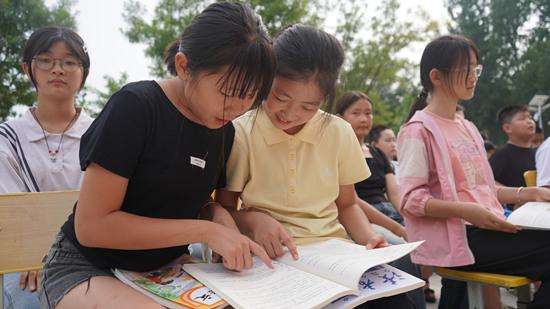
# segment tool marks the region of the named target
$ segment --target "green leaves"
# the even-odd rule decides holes
[[[327,29],[328,17],[338,16],[338,23],[330,26],[336,28],[336,35],[341,41],[346,51],[347,58],[338,89],[338,95],[347,90],[360,90],[369,94],[375,105],[375,122],[398,126],[406,115],[408,107],[418,92],[415,81],[418,74],[414,63],[401,54],[406,49],[417,43],[425,43],[434,36],[438,29],[437,23],[429,20],[426,12],[419,11],[407,13],[413,18],[400,19],[397,13],[400,7],[397,0],[382,1],[380,7],[374,8],[378,13],[371,19],[365,19],[365,1],[359,0],[346,1],[328,0],[245,0],[261,17],[271,35],[275,36],[284,27],[299,22]],[[146,44],[146,54],[152,61],[151,73],[158,77],[164,77],[168,75],[163,62],[163,52],[166,46],[175,39],[196,14],[213,1],[180,0],[160,0],[150,21],[144,19],[145,13],[144,8],[135,0],[130,0],[125,3],[124,18],[128,26],[123,31],[131,42]],[[325,110],[332,110],[334,106],[324,106]]]
[[[377,8],[368,8],[380,13],[369,19],[364,18],[364,12],[365,8],[362,2],[355,2],[345,15],[345,23],[339,26],[337,34],[347,46],[348,56],[348,62],[341,77],[339,93],[351,90],[359,90],[367,93],[373,102],[375,124],[386,124],[396,128],[403,122],[409,107],[416,95],[420,90],[417,80],[418,73],[417,64],[420,59],[412,61],[402,53],[416,44],[424,44],[435,35],[438,30],[438,25],[427,17],[427,13],[423,11],[407,12],[408,19],[400,19],[398,15],[400,6],[397,0],[383,1]],[[327,108],[333,111],[333,106]],[[416,23],[412,21],[422,21]]]
[[[0,121],[4,121],[9,114],[12,106],[17,104],[30,105],[34,102],[35,96],[34,88],[24,75],[21,66],[22,51],[25,43],[30,34],[35,30],[41,27],[49,25],[57,25],[69,27],[74,29],[76,25],[72,10],[73,1],[67,0],[60,0],[51,8],[47,7],[42,0],[0,0]]]

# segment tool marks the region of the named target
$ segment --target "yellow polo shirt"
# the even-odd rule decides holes
[[[241,193],[242,204],[244,208],[257,210],[267,213],[284,225],[298,243],[332,237],[347,238],[347,234],[343,226],[337,220],[337,208],[334,202],[339,195],[339,186],[354,184],[370,176],[370,172],[366,164],[359,144],[351,126],[345,121],[336,116],[320,111],[295,135],[290,135],[274,126],[261,106],[257,111],[253,110],[233,121],[236,132],[234,143],[227,165],[227,190]]]

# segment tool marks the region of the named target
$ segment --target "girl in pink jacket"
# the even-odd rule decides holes
[[[550,201],[550,190],[536,187],[524,188],[497,187],[487,161],[482,139],[476,127],[470,122],[456,115],[456,106],[460,100],[467,100],[473,97],[476,83],[482,71],[477,47],[469,39],[459,36],[449,35],[440,37],[428,44],[423,53],[420,65],[420,75],[423,88],[409,115],[409,120],[400,130],[398,141],[400,163],[401,207],[409,241],[425,240],[424,244],[411,254],[413,262],[426,265],[456,267],[462,270],[480,271],[525,276],[543,282],[528,308],[550,308],[550,260],[546,259],[550,252],[550,238],[547,231],[523,230],[505,221],[501,203],[523,203],[529,201]],[[440,308],[458,308],[467,303],[465,284],[444,280]]]

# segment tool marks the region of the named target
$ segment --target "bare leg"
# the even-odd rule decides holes
[[[73,308],[85,309],[90,308],[134,308],[138,309],[145,308],[157,309],[164,308],[146,296],[135,290],[113,277],[101,276],[90,278],[90,282],[86,281],[78,285],[67,293],[56,306],[56,309]]]

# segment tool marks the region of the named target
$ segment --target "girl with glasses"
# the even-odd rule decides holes
[[[204,243],[221,256],[226,267],[238,271],[252,266],[252,255],[256,254],[270,266],[271,260],[260,246],[239,232],[230,214],[218,204],[211,201],[210,195],[214,189],[225,185],[225,162],[230,153],[235,131],[230,121],[267,96],[272,81],[275,63],[271,41],[259,16],[244,4],[220,2],[212,4],[194,18],[178,39],[166,49],[165,62],[173,77],[158,81],[142,81],[128,84],[112,96],[98,117],[82,137],[80,152],[80,162],[85,174],[78,202],[73,213],[62,227],[45,261],[40,297],[43,308],[74,308],[82,306],[109,308],[162,308],[157,303],[116,279],[111,272],[112,267],[137,271],[150,271],[177,260],[188,252],[187,245],[191,243]]]
[[[75,97],[84,84],[90,68],[90,61],[83,39],[72,30],[60,27],[47,27],[36,30],[29,38],[23,50],[22,69],[36,89],[36,104],[25,112],[22,117],[0,124],[0,193],[54,191],[79,189],[82,178],[78,157],[80,140],[81,136],[89,126],[92,120],[86,113],[76,106]],[[4,283],[6,308],[39,308],[38,296],[35,292],[37,288],[37,272],[31,272],[8,274]]]
[[[423,88],[410,113],[408,122],[402,127],[398,137],[398,155],[400,163],[401,208],[409,241],[425,240],[424,244],[411,254],[414,263],[426,265],[452,267],[462,270],[467,270],[526,276],[543,282],[528,308],[550,308],[550,262],[547,257],[550,253],[550,239],[546,231],[522,229],[505,221],[502,203],[523,203],[529,201],[550,201],[550,190],[536,187],[522,188],[497,187],[487,160],[482,138],[477,129],[472,123],[456,115],[456,108],[459,101],[472,99],[479,75],[479,51],[471,40],[460,36],[448,35],[435,39],[426,46],[420,64],[420,76]],[[444,279],[442,285],[440,308],[467,308],[466,283]]]

